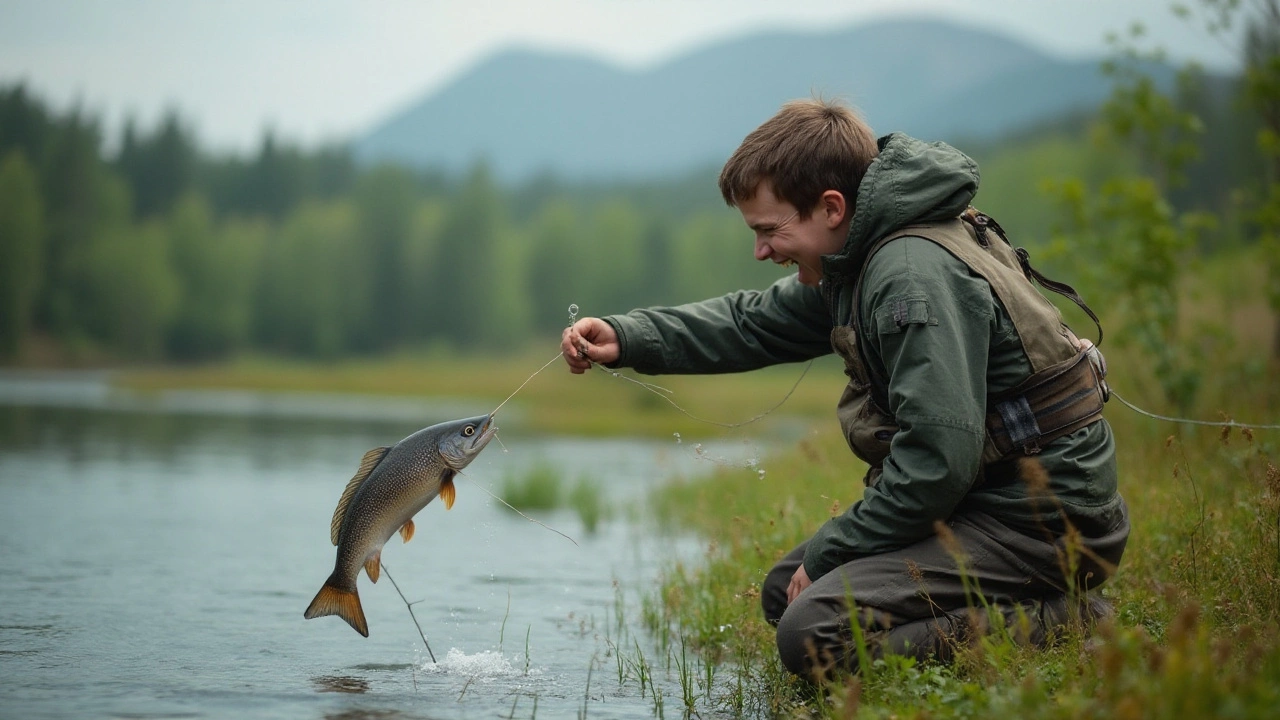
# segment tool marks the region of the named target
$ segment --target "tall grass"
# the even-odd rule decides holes
[[[576,512],[586,533],[596,533],[601,521],[609,516],[610,510],[608,502],[599,484],[587,476],[579,476],[573,486],[566,491],[564,487],[561,472],[548,463],[539,462],[521,471],[508,471],[503,480],[501,497],[508,507],[523,511],[546,511],[568,507]]]
[[[563,493],[560,472],[551,465],[544,463],[536,463],[522,471],[511,471],[504,476],[501,493],[501,497],[509,507],[524,511],[535,510],[552,510],[561,506]]]

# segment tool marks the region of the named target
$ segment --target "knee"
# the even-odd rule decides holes
[[[776,642],[781,662],[786,670],[792,674],[806,676],[810,665],[808,659],[809,653],[808,649],[814,646],[812,636],[795,619],[795,613],[783,615],[777,624]]]
[[[830,642],[844,634],[836,626],[840,624],[837,617],[833,617],[817,603],[798,598],[781,617],[777,624],[776,642],[781,662],[788,672],[802,677],[811,678],[816,674],[821,675],[840,661],[839,645]]]

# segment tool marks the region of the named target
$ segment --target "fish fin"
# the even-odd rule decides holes
[[[403,525],[399,531],[404,543],[406,543],[410,541],[414,535],[415,528],[412,518]]]
[[[380,548],[367,558],[364,564],[365,570],[371,581],[376,584],[380,576]]]
[[[353,590],[344,590],[332,585],[332,576],[320,590],[304,613],[304,618],[311,619],[324,616],[337,615],[347,622],[352,628],[365,637],[369,636],[368,627],[357,592]]]
[[[451,508],[454,503],[456,496],[456,489],[453,480],[453,474],[447,474],[442,480],[440,487],[439,494],[447,510]]]
[[[339,534],[349,503],[362,483],[371,473],[391,448],[390,446],[373,448],[365,454],[357,471],[346,487],[339,501],[331,522],[331,540],[333,545],[337,546],[339,542]]]

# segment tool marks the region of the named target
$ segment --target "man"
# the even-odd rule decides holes
[[[975,163],[951,147],[895,134],[877,139],[849,107],[814,99],[789,103],[746,138],[721,171],[720,190],[755,234],[755,258],[799,268],[764,291],[743,291],[693,304],[580,320],[564,331],[561,348],[572,372],[583,373],[593,362],[655,374],[733,372],[839,353],[850,379],[836,411],[852,451],[869,464],[863,498],[782,559],[765,578],[761,592],[766,620],[775,624],[781,661],[793,673],[806,674],[855,663],[853,617],[872,651],[946,658],[955,645],[991,620],[970,610],[990,606],[1020,638],[1039,644],[1072,619],[1107,611],[1086,593],[1115,571],[1130,531],[1125,504],[1118,493],[1112,432],[1100,413],[1105,395],[1099,355],[1063,325],[1060,314],[1029,282],[1035,271],[1006,242],[998,225],[969,207],[979,181]]]

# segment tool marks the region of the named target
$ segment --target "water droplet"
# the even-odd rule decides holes
[[[672,434],[675,439],[677,444],[681,444],[681,436],[679,432],[676,432]]]
[[[761,481],[765,478],[766,472],[763,468],[758,471],[758,476]]]
[[[571,304],[568,308],[568,312],[571,320],[575,320],[579,312],[579,307],[575,304]]]
[[[697,443],[694,447],[695,452],[700,455],[701,455],[705,452],[701,443]]]

